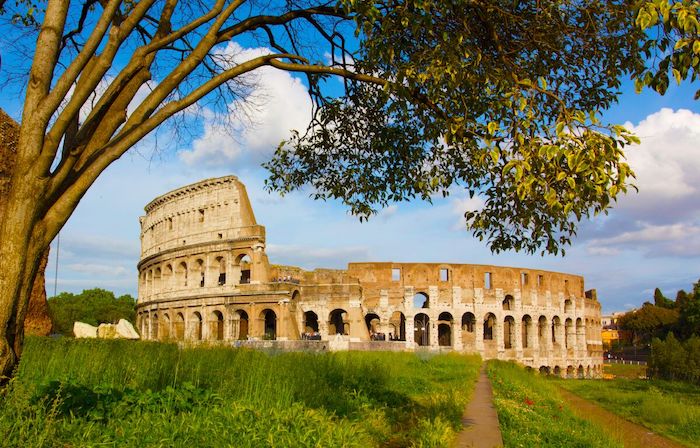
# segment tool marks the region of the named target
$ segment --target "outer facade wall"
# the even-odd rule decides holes
[[[590,376],[599,374],[602,362],[600,307],[594,291],[584,292],[584,280],[580,276],[528,269],[482,265],[415,263],[350,263],[347,270],[318,269],[310,272],[295,267],[270,265],[265,254],[265,228],[256,223],[244,186],[233,175],[223,178],[206,180],[163,195],[146,206],[146,216],[142,218],[142,252],[139,270],[138,327],[146,339],[234,341],[319,339],[333,348],[359,349],[363,348],[449,350],[480,353],[484,358],[515,360],[532,368],[568,376]]]

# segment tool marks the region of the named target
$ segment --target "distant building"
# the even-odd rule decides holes
[[[514,360],[537,370],[570,376],[597,376],[601,373],[602,353],[600,305],[593,290],[585,291],[582,276],[522,268],[448,263],[349,263],[347,270],[321,269],[306,271],[297,267],[270,264],[265,251],[266,239],[265,228],[256,222],[244,185],[233,175],[184,186],[155,199],[145,207],[146,215],[141,218],[141,258],[139,262],[138,326],[144,339],[200,341],[218,341],[234,345],[277,344],[281,346],[318,347],[337,349],[426,350],[481,353],[481,357]],[[419,246],[416,253],[430,249]]]
[[[601,316],[601,322],[602,326],[601,331],[601,338],[603,350],[609,351],[615,347],[621,341],[624,343],[631,341],[631,335],[626,331],[619,329],[618,322],[620,318],[629,312],[635,311],[634,309],[624,312],[615,312],[611,314]]]

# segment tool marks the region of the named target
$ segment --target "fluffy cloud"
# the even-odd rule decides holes
[[[268,244],[266,251],[270,257],[277,263],[298,266],[310,270],[318,267],[327,268],[345,269],[348,262],[355,262],[366,261],[370,259],[369,249],[365,247],[314,248],[291,245],[284,245]]]
[[[638,177],[634,182],[639,190],[638,194],[632,191],[620,199],[609,216],[582,227],[582,236],[588,240],[587,251],[590,255],[607,256],[617,255],[624,251],[636,251],[648,257],[672,256],[689,257],[700,257],[700,145],[700,114],[685,110],[673,110],[665,108],[648,116],[637,125],[625,124],[641,139],[641,144],[630,148],[626,153],[629,163]]]
[[[631,193],[621,199],[620,208],[628,217],[654,223],[669,223],[681,218],[697,214],[700,208],[700,114],[685,110],[675,111],[665,108],[647,117],[635,127],[630,123],[625,124],[641,139],[641,144],[630,148],[626,154],[629,162],[637,177],[635,184],[639,189],[639,194]]]
[[[279,143],[290,135],[291,130],[305,131],[311,115],[311,102],[306,88],[299,79],[292,76],[287,72],[268,67],[263,67],[245,77],[243,81],[251,87],[244,99],[235,101],[229,105],[229,118],[222,123],[210,118],[205,122],[203,135],[194,141],[191,149],[180,153],[181,158],[186,164],[208,167],[236,164],[257,164],[270,157]],[[244,48],[236,43],[231,43],[224,52],[235,64],[271,52],[265,48]]]

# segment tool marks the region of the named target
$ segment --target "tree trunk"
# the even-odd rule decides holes
[[[0,220],[0,291],[0,379],[11,374],[19,358],[24,335],[24,323],[27,311],[31,309],[29,320],[31,334],[49,334],[51,327],[46,300],[44,271],[45,263],[48,258],[48,245],[42,242],[30,244],[30,236],[33,231],[33,222],[37,214],[28,209],[28,203],[33,207],[38,207],[36,197],[41,194],[39,189],[32,191],[30,179],[22,178],[13,182],[16,166],[19,126],[0,109]]]

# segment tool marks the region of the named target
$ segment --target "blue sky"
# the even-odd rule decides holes
[[[436,200],[433,205],[420,202],[392,205],[364,224],[334,202],[313,202],[304,191],[281,198],[262,191],[266,173],[258,164],[270,157],[279,141],[286,137],[290,129],[305,127],[311,107],[302,82],[286,73],[267,68],[257,75],[257,108],[251,112],[251,122],[225,133],[212,122],[205,122],[194,140],[172,140],[166,136],[149,137],[106,170],[82,201],[60,235],[60,249],[56,284],[56,241],[47,272],[47,293],[99,287],[136,295],[139,248],[139,218],[150,199],[182,185],[210,177],[235,174],[247,185],[257,220],[267,228],[267,252],[272,263],[297,265],[309,269],[316,267],[343,268],[351,261],[439,262],[491,264],[545,269],[584,275],[587,288],[596,288],[605,313],[639,306],[658,287],[672,297],[679,288],[687,289],[700,275],[700,103],[691,99],[697,86],[672,86],[664,97],[651,92],[636,95],[628,82],[619,103],[604,115],[604,119],[629,125],[643,141],[628,151],[628,160],[639,176],[636,183],[641,191],[622,198],[609,214],[581,224],[579,235],[565,256],[535,256],[510,252],[496,255],[464,229],[463,214],[467,207],[478,206],[478,200],[469,200],[465,192],[454,190],[449,198]],[[0,106],[17,120],[22,106],[16,95],[3,95]],[[242,49],[243,53],[261,51],[257,49]]]

